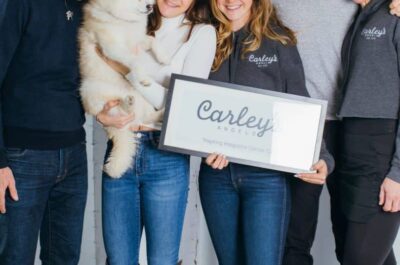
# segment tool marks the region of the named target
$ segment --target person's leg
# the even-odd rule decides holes
[[[138,265],[140,240],[141,234],[141,221],[139,188],[138,177],[136,174],[136,162],[135,165],[124,174],[121,178],[117,179],[112,178],[103,172],[102,195],[102,219],[104,243],[107,256],[107,265]],[[142,155],[141,148],[141,144],[139,144],[135,160],[138,161]],[[106,157],[107,158],[112,145],[109,142]]]
[[[240,216],[242,224],[244,248],[245,252],[245,264],[250,265],[281,264],[286,236],[287,224],[288,224],[290,203],[289,185],[287,181],[287,175],[281,172],[252,168],[245,166],[241,166],[233,173],[238,179],[238,184],[241,203],[240,210]]]
[[[310,184],[292,177],[290,180],[292,201],[291,212],[283,262],[284,265],[309,265],[313,264],[313,258],[311,254],[311,250],[315,237],[318,221],[319,205],[319,201],[323,186]],[[337,138],[339,122],[337,121],[329,121],[325,123],[324,138],[326,145],[330,153],[335,157],[337,150]],[[333,200],[330,201],[334,203],[332,210],[332,220],[335,220],[333,227],[334,231],[341,227],[336,220],[338,215],[336,214],[337,202],[335,195]],[[335,178],[334,175],[330,175],[327,180]],[[328,180],[328,187],[334,185],[330,185]]]
[[[0,255],[2,254],[6,244],[7,238],[7,233],[8,235],[7,228],[7,216],[4,214],[0,214]]]
[[[335,249],[337,260],[342,263],[346,228],[347,222],[346,218],[342,211],[340,201],[340,186],[339,175],[335,171],[331,174],[330,174],[327,180],[327,187],[330,195],[331,213],[332,230],[334,236],[336,249]],[[324,139],[328,150],[333,156],[336,162],[336,167],[339,167],[340,160],[338,159],[341,145],[340,138],[340,121],[331,121],[326,123]]]
[[[143,144],[145,151],[141,162],[144,166],[139,174],[142,218],[145,230],[147,243],[147,257],[149,265],[177,265],[179,257],[179,250],[188,194],[189,182],[189,156],[175,153],[158,150],[157,145],[159,138],[159,133],[150,133],[146,135],[150,138]]]
[[[74,265],[78,264],[80,255],[84,213],[86,204],[87,190],[87,167],[86,146],[83,142],[77,145],[60,150],[60,171],[54,186],[51,190],[40,232],[41,251],[40,256],[43,265]]]
[[[311,255],[311,250],[314,240],[317,226],[319,209],[319,199],[323,186],[307,183],[299,179],[292,177],[289,178],[291,191],[291,211],[283,261],[283,265],[309,265],[313,264],[313,258]]]
[[[7,220],[8,239],[4,251],[0,256],[0,265],[33,265],[34,263],[36,249],[40,227],[48,200],[49,193],[54,184],[59,167],[58,151],[37,151],[22,149],[8,149],[7,156],[14,175],[19,197],[19,201],[15,202],[7,196],[6,204],[7,210],[6,216]]]
[[[243,249],[239,247],[240,234],[239,225],[239,212],[240,202],[237,187],[237,183],[232,181],[231,174],[231,169],[233,165],[231,163],[225,170],[215,170],[205,164],[202,163],[199,176],[199,188],[201,201],[203,210],[214,248],[218,257],[219,265],[241,265],[245,264],[240,260],[243,253]]]
[[[400,222],[400,213],[390,213],[380,212],[367,223],[363,223],[349,222],[346,237],[346,242],[344,252],[344,258],[343,265],[397,265],[396,261],[392,252],[392,247],[397,235]]]

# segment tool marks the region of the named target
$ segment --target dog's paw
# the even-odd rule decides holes
[[[127,113],[132,113],[133,111],[133,105],[134,107],[135,100],[134,96],[127,96],[121,100],[120,107]]]
[[[125,101],[125,104],[129,106],[133,106],[135,101],[135,100],[134,96],[127,96],[124,101]]]

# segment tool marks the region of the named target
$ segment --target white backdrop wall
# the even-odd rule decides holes
[[[86,125],[89,168],[89,185],[88,198],[86,210],[81,259],[79,265],[105,265],[105,253],[102,239],[101,222],[101,169],[104,157],[106,138],[104,133],[101,127],[88,118]],[[183,233],[180,256],[184,265],[218,265],[202,212],[198,194],[197,182],[199,159],[192,157],[191,164],[191,172],[190,191]],[[320,203],[319,221],[316,238],[312,251],[314,258],[314,265],[338,265],[334,255],[334,244],[329,217],[329,196],[325,188]],[[145,257],[145,240],[143,237],[140,262],[141,265],[147,265]],[[400,237],[398,237],[395,246],[396,256],[400,257]],[[34,265],[41,264],[38,257]]]

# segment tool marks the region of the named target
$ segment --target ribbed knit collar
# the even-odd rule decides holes
[[[183,23],[185,19],[185,14],[182,14],[175,17],[169,18],[162,17],[162,21],[161,25],[160,30],[165,31],[167,31],[171,29],[175,29],[181,26]]]

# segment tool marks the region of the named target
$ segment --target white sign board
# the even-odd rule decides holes
[[[304,172],[309,172],[312,165],[319,159],[327,102],[319,100],[260,89],[173,74],[167,100],[160,146],[160,149],[204,157],[213,152],[222,153],[232,162],[295,173]]]

